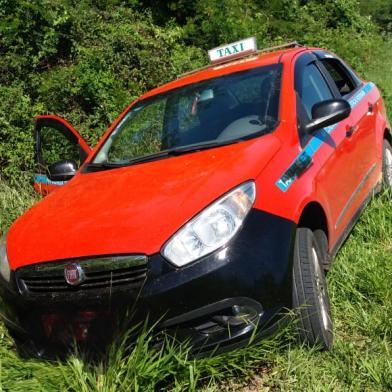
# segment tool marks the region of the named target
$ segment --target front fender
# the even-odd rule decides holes
[[[383,144],[384,135],[386,130],[387,130],[391,139],[392,137],[391,126],[388,119],[385,106],[381,96],[380,96],[377,102],[377,107],[375,123],[376,140],[377,148],[377,157],[380,161],[382,160]]]

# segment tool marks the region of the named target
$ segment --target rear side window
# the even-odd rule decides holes
[[[307,115],[308,119],[312,119],[311,112],[312,108],[315,104],[325,100],[332,99],[333,95],[327,83],[324,79],[322,75],[314,63],[310,63],[305,67],[303,72],[300,76],[299,80],[296,81],[296,88],[297,94],[301,104]]]
[[[321,60],[322,63],[332,78],[336,85],[336,86],[342,97],[349,94],[357,88],[355,83],[348,72],[340,61],[336,59],[326,58]]]

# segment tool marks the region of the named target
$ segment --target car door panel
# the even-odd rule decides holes
[[[73,159],[80,165],[84,162],[91,150],[87,143],[81,136],[67,121],[60,117],[52,115],[44,115],[35,117],[35,128],[34,132],[35,146],[36,172],[34,176],[34,187],[37,192],[43,195],[46,195],[66,183],[66,181],[52,181],[48,175],[48,166],[57,160],[64,159]]]
[[[357,76],[345,63],[330,53],[319,51],[315,53],[320,60],[320,65],[329,80],[329,82],[338,93],[338,97],[348,100],[352,109],[350,116],[346,122],[345,137],[343,129],[340,136],[342,140],[341,150],[337,155],[343,154],[346,158],[347,164],[343,169],[347,172],[346,183],[342,185],[345,192],[335,191],[335,197],[345,200],[343,206],[340,199],[340,210],[335,211],[335,228],[339,236],[351,221],[353,216],[377,182],[377,168],[376,125],[377,98],[375,94],[376,89],[372,83],[364,83]],[[333,197],[334,192],[330,189],[326,189],[329,198]],[[351,189],[350,194],[346,193],[347,189]],[[331,186],[334,178],[330,178]]]
[[[302,131],[301,122],[306,122],[310,121],[310,113],[312,105],[316,102],[306,98],[306,94],[315,95],[321,90],[325,92],[319,97],[319,101],[336,98],[338,97],[338,91],[331,84],[328,77],[315,59],[305,55],[304,54],[302,62],[297,63],[296,70],[297,112],[300,120],[299,129],[301,144],[304,152],[308,151],[320,168],[315,180],[317,191],[328,204],[329,215],[333,225],[355,187],[355,182],[350,173],[352,169],[353,163],[347,151],[347,145],[346,131],[347,127],[351,126],[350,117],[334,125],[319,130],[309,135]],[[312,67],[312,73],[308,78],[313,86],[312,91],[310,91],[311,87],[301,80],[301,74],[304,79],[309,67]],[[301,104],[306,108],[306,113],[301,115]],[[330,235],[334,236],[334,231]],[[335,238],[329,238],[333,241]]]
[[[316,158],[321,162],[322,169],[319,174],[318,182],[332,207],[331,214],[333,219],[336,239],[342,234],[354,215],[373,188],[377,180],[376,149],[373,114],[368,114],[368,101],[372,85],[362,85],[348,100],[353,108],[349,118],[339,123],[331,133],[332,138],[336,146],[334,151],[324,144]]]
[[[372,93],[373,84],[365,84],[362,89],[363,98],[352,108],[352,121],[353,125],[352,134],[347,136],[347,153],[353,156],[353,175],[356,179],[357,186],[350,198],[346,203],[345,209],[340,214],[341,219],[336,222],[337,229],[341,226],[346,226],[352,218],[353,214],[360,208],[364,200],[373,189],[378,180],[377,175],[377,154],[376,135],[375,126],[376,128],[375,117],[376,106],[375,98]],[[351,101],[355,104],[355,100]]]

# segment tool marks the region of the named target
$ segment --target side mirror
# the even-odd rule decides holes
[[[78,169],[77,163],[72,160],[61,160],[52,164],[48,168],[48,178],[53,181],[67,181],[71,179],[76,173]]]
[[[309,123],[305,125],[305,130],[307,133],[311,133],[319,129],[335,124],[349,116],[351,112],[351,106],[346,100],[342,99],[330,99],[315,104],[312,108],[312,119]]]

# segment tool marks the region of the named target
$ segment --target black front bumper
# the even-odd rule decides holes
[[[43,345],[67,345],[72,339],[72,334],[77,335],[77,340],[87,344],[102,345],[110,342],[113,332],[147,320],[181,339],[190,339],[195,345],[208,349],[217,345],[224,347],[246,341],[254,332],[255,326],[262,333],[283,309],[291,307],[291,283],[292,255],[296,225],[292,222],[253,208],[247,218],[242,229],[229,245],[185,267],[177,269],[158,254],[148,257],[146,277],[139,289],[125,285],[114,287],[109,290],[84,290],[76,288],[64,293],[31,293],[20,289],[13,274],[10,284],[0,283],[1,314],[12,335],[22,339],[31,338]]]

